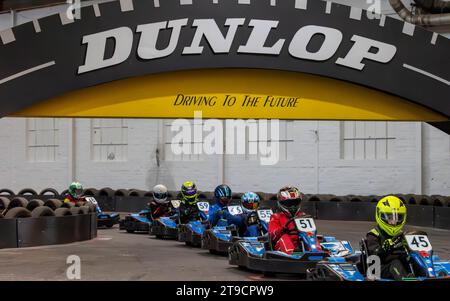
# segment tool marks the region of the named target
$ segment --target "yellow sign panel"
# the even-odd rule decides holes
[[[401,98],[361,86],[324,77],[283,71],[240,69],[215,69],[179,72],[146,76],[117,81],[68,93],[42,103],[17,113],[13,116],[32,117],[49,117],[156,118],[193,118],[195,111],[202,111],[203,118],[282,119],[317,120],[386,120],[409,121],[448,121],[445,116]]]

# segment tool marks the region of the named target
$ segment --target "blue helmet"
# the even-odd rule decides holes
[[[226,205],[231,201],[232,197],[232,193],[231,188],[227,185],[220,185],[216,187],[214,193],[214,198],[216,201],[222,203],[220,204],[224,206]]]
[[[243,208],[247,211],[253,211],[258,209],[259,207],[260,202],[260,198],[256,193],[252,192],[247,192],[242,195],[241,200]]]

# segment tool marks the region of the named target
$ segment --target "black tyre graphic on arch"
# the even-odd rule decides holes
[[[16,218],[26,218],[31,217],[31,212],[25,208],[21,207],[16,207],[7,211],[5,218],[9,219]]]
[[[16,208],[17,207],[21,207],[26,208],[26,207],[28,204],[28,200],[22,197],[14,197],[9,204],[8,209]]]
[[[54,212],[56,217],[65,216],[71,216],[72,214],[71,210],[68,208],[64,208],[60,207],[62,208],[57,208]]]
[[[32,218],[43,217],[55,216],[55,215],[54,211],[50,208],[45,206],[35,208],[31,213]]]
[[[44,205],[44,201],[37,199],[32,199],[34,200],[30,200],[27,205],[26,208],[27,209],[30,211],[32,211],[36,208]]]
[[[56,210],[56,209],[61,207],[63,203],[60,200],[56,199],[48,199],[44,204],[44,206],[51,208],[52,210]]]

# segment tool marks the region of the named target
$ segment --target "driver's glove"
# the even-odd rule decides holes
[[[383,248],[386,252],[390,251],[394,248],[395,244],[395,242],[391,239],[386,239],[383,243]]]

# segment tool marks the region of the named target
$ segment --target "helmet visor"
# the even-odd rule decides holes
[[[74,194],[78,196],[82,194],[83,193],[83,189],[79,188],[75,189],[74,190]]]
[[[167,193],[161,193],[155,192],[153,195],[155,200],[158,200],[163,201],[167,199]]]
[[[403,213],[392,212],[388,213],[386,212],[382,212],[380,215],[381,220],[385,223],[391,226],[397,226],[403,223],[405,218],[405,214]]]
[[[291,208],[298,207],[300,205],[301,201],[300,197],[295,199],[293,199],[281,200],[280,203],[281,205],[287,208]]]
[[[257,202],[244,202],[243,205],[246,209],[250,210],[254,210],[258,209],[259,205],[259,203]]]

